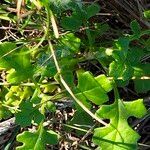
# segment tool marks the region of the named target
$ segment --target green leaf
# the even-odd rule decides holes
[[[116,43],[115,42],[117,49],[118,47],[118,50],[122,51],[126,51],[125,52],[126,55],[129,47],[129,39],[125,37],[122,37],[118,39]]]
[[[148,93],[146,92],[150,91],[150,79],[144,79],[146,80],[142,79],[144,80],[140,79],[136,79],[135,81],[134,79],[134,86],[137,93]]]
[[[108,24],[96,23],[94,25],[95,29],[89,29],[89,30],[91,37],[91,38],[93,42],[94,43],[96,39],[100,37],[105,33],[106,33],[106,30],[107,32],[109,28]]]
[[[107,92],[111,91],[113,87],[111,81],[110,82],[104,74],[102,75],[100,75],[95,78],[97,81],[106,92]]]
[[[128,116],[134,116],[138,118],[144,117],[142,116],[145,115],[147,112],[145,107],[143,103],[143,99],[139,99],[137,100],[130,100],[130,102],[124,102],[127,113],[128,111]]]
[[[137,36],[137,38],[140,38],[141,30],[141,28],[139,24],[139,23],[135,20],[131,22],[130,26],[135,36]]]
[[[119,99],[117,100],[116,100],[114,104],[110,105],[103,105],[98,111],[97,109],[96,115],[101,118],[106,119],[110,119],[110,123],[106,126],[104,127],[96,128],[94,131],[93,142],[99,146],[103,150],[132,150],[137,149],[137,142],[140,137],[128,124],[127,120],[130,116],[134,116],[139,118],[146,114],[146,109],[143,104],[143,100],[139,99],[134,101],[128,102],[123,102],[123,101]]]
[[[84,95],[91,101],[96,104],[99,105],[107,101],[108,99],[107,93],[106,92],[101,86],[94,78],[89,72],[84,72],[84,73],[79,71],[78,74],[78,86],[77,86],[78,88],[83,94]]]
[[[5,119],[9,118],[12,114],[10,110],[7,109],[9,108],[4,107],[0,101],[0,121],[1,119]]]
[[[113,51],[113,55],[114,59],[116,59],[118,61],[125,61],[127,57],[129,46],[129,39],[125,38],[119,38],[119,39],[115,44],[117,49]]]
[[[94,33],[96,34],[96,37],[101,36],[105,33],[106,33],[107,30],[108,32],[109,26],[109,25],[105,23],[95,23],[94,25],[95,29]]]
[[[0,44],[0,66],[1,68],[12,69],[12,68],[15,70],[10,71],[9,75],[7,77],[8,82],[13,83],[18,83],[24,80],[27,80],[28,78],[32,78],[33,74],[33,68],[30,62],[30,55],[24,53],[28,51],[28,48],[24,47],[21,49],[17,49],[16,45],[13,43],[9,42],[5,42]]]
[[[51,112],[55,112],[56,111],[56,107],[54,103],[50,101],[49,100],[46,104],[46,109]]]
[[[93,118],[90,116],[83,110],[82,111],[77,109],[75,112],[75,114],[74,114],[72,119],[70,120],[68,124],[71,125],[82,128],[83,129],[87,129],[88,130],[90,125],[91,127],[94,123]],[[76,131],[77,135],[85,135],[85,132],[79,131],[78,130]]]
[[[81,93],[80,92],[77,88],[76,91],[73,92],[76,93],[75,95],[82,103],[83,104],[89,109],[91,109],[91,105],[85,95]],[[81,106],[76,103],[75,104],[76,104],[76,108],[81,111],[82,111],[84,110],[80,107]]]
[[[126,81],[120,80],[116,80],[117,87],[124,87],[128,85],[129,84],[129,80],[124,80]]]
[[[29,73],[32,73],[32,70],[30,69],[28,70],[29,74],[28,75],[27,73],[27,69],[24,75],[23,72],[18,70],[19,71],[15,71],[14,69],[12,69],[7,72],[8,74],[6,77],[7,81],[10,83],[16,83],[14,84],[19,83],[25,80],[26,80],[31,77],[31,74]]]
[[[140,63],[142,57],[145,55],[144,50],[138,47],[131,47],[129,51],[128,50],[127,60],[132,64],[130,65],[134,66]]]
[[[15,49],[16,48],[16,44],[8,42],[3,42],[5,43],[0,43],[0,67],[2,68],[6,68],[10,69],[15,66],[16,66],[15,62],[13,63],[12,64],[13,60],[12,55],[9,55],[9,53],[10,51]]]
[[[134,80],[134,87],[136,91],[136,92],[141,93],[145,93],[149,91],[150,89],[150,80],[148,79],[139,79],[142,77],[150,77],[150,71],[149,67],[150,69],[150,65],[149,63],[145,64],[140,64],[140,63],[134,66],[134,76],[138,79]]]
[[[113,61],[110,65],[109,68],[109,75],[113,77],[117,80],[118,78],[122,78],[123,81],[129,80],[132,76],[134,72],[134,71],[131,65],[129,64],[131,63],[125,63]]]
[[[32,120],[34,120],[35,123],[39,124],[44,118],[44,117],[39,111],[37,108],[33,107],[33,104],[29,101],[25,101],[21,103],[20,106],[21,111],[15,114],[16,119],[16,123],[22,126],[23,127],[31,125]]]
[[[41,127],[35,132],[24,131],[23,133],[22,133],[18,135],[17,136],[17,141],[23,143],[23,145],[21,146],[19,146],[15,149],[20,150],[42,150],[46,149],[46,144],[48,144],[52,145],[57,144],[59,136],[58,135],[58,134],[51,130],[47,130],[42,127]]]
[[[71,8],[72,12],[73,11],[71,16],[67,17],[63,17],[60,23],[63,28],[67,30],[76,31],[80,28],[83,22],[84,20],[85,22],[86,17],[85,17],[86,15],[84,11],[82,9],[78,4],[76,4],[72,7]]]
[[[75,59],[71,57],[64,57],[66,58],[62,58],[60,62],[59,60],[59,63],[61,68],[64,72],[67,71],[73,71],[77,63],[77,59]],[[69,63],[68,64],[68,62],[69,62]]]
[[[79,18],[80,14],[76,14],[74,15],[73,15],[69,17],[64,17],[61,21],[61,25],[64,29],[74,31],[78,30],[82,24],[82,18]]]
[[[97,4],[93,4],[89,6],[86,8],[87,17],[86,15],[87,19],[91,18],[91,17],[96,15],[100,10],[100,6]]]
[[[61,59],[59,63],[60,65],[60,69],[61,67],[62,72],[61,72],[63,77],[69,86],[72,87],[74,86],[74,77],[73,73],[77,64],[77,59],[75,59],[71,57],[65,57]]]
[[[140,63],[134,66],[134,74],[136,77],[149,76],[150,76],[150,71],[149,67],[150,69],[150,64],[149,63],[143,64]]]
[[[23,91],[20,96],[21,101],[23,99],[29,99],[32,95],[33,97],[33,89],[30,87],[24,87]]]
[[[144,17],[148,19],[150,19],[150,10],[146,10],[145,12],[144,10]]]
[[[106,49],[102,47],[100,47],[96,52],[94,55],[97,60],[104,66],[108,66],[114,59],[109,55],[108,56],[108,52],[109,54],[112,53],[112,49]]]
[[[88,125],[86,126],[93,124],[93,120],[91,116],[90,116],[83,110],[77,109],[73,117],[73,119],[68,123],[70,124],[74,125],[72,124],[77,124],[82,126],[83,125]]]
[[[54,77],[56,75],[57,71],[56,67],[55,66],[54,62],[50,61],[49,60],[49,64],[45,67],[41,73],[42,76],[45,77],[43,76],[50,77]]]
[[[75,86],[74,85],[74,79],[73,72],[68,70],[69,71],[62,71],[62,75],[67,84],[71,87]]]
[[[61,44],[64,50],[68,50],[72,53],[76,53],[79,52],[80,43],[81,43],[80,39],[76,37],[75,37],[73,33],[70,33],[66,34],[66,35],[62,37],[61,42]]]

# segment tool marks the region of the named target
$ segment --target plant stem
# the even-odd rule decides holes
[[[17,82],[16,84],[14,83],[0,82],[0,87],[1,85],[4,86],[18,86]],[[31,87],[34,86],[32,87],[36,86],[35,83],[20,83],[19,86],[27,86]],[[41,85],[47,85],[49,84],[47,83],[38,83],[36,84],[40,86]],[[48,83],[51,85],[56,85],[59,83],[55,82],[50,82],[52,83]]]
[[[55,54],[51,41],[49,39],[48,44],[49,42],[49,47],[51,51],[54,61],[56,68],[60,78],[60,80],[62,84],[71,96],[76,102],[78,104],[79,104],[80,107],[89,114],[89,115],[100,123],[106,126],[108,124],[96,116],[84,105],[83,104],[79,99],[77,99],[73,92],[72,92],[70,88],[67,84],[63,78],[61,74],[61,69],[60,68],[56,57]]]
[[[49,47],[54,61],[56,68],[60,78],[60,80],[62,84],[65,88],[67,91],[76,102],[78,104],[79,104],[80,107],[89,114],[89,115],[100,123],[106,126],[107,124],[108,126],[108,124],[99,118],[90,111],[79,99],[77,99],[73,92],[72,92],[70,88],[67,84],[63,78],[61,74],[61,70],[58,63],[54,50],[53,46],[50,40],[48,40]],[[47,24],[47,28],[48,28],[50,24],[50,18],[52,17],[53,19],[51,19],[52,21],[54,19],[53,15],[51,14],[53,14],[52,11],[48,10],[50,9],[46,7],[48,6],[45,6],[47,11],[47,22],[48,20]],[[58,31],[58,30],[56,25],[55,27],[52,28],[56,30],[54,31]],[[52,25],[53,27],[53,24]]]

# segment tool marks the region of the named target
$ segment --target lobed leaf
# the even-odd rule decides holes
[[[61,25],[64,29],[69,30],[75,31],[79,29],[83,22],[83,18],[82,13],[79,8],[79,11],[74,11],[72,15],[68,17],[64,17],[61,21]]]
[[[140,137],[128,124],[127,120],[130,116],[134,116],[139,118],[146,114],[146,109],[143,104],[143,100],[141,99],[129,102],[123,102],[122,100],[118,99],[111,105],[103,105],[98,111],[97,109],[96,115],[101,118],[106,119],[110,119],[110,123],[106,126],[104,127],[96,128],[94,131],[93,142],[99,146],[99,149],[106,150],[111,150],[109,149],[116,150],[132,150],[137,149],[137,141]]]
[[[33,68],[30,62],[30,56],[31,55],[24,53],[28,51],[28,48],[24,47],[20,49],[19,50],[16,46],[16,44],[9,42],[5,42],[1,44],[0,45],[0,67],[3,68],[8,69],[6,70],[12,69],[9,73],[7,77],[8,82],[13,83],[19,83],[24,80],[27,80],[28,78],[32,78],[33,74]]]
[[[23,145],[21,146],[19,146],[15,149],[20,150],[44,150],[46,148],[46,144],[48,144],[52,145],[57,144],[59,137],[57,133],[51,130],[47,130],[42,127],[41,127],[35,132],[24,131],[23,133],[22,133],[18,135],[17,136],[17,141],[23,143]]]
[[[20,104],[20,109],[21,111],[15,114],[16,119],[16,123],[22,126],[23,127],[31,125],[32,120],[34,120],[35,123],[39,124],[44,118],[44,117],[39,111],[37,108],[33,107],[33,104],[29,101],[25,101]]]
[[[96,4],[93,4],[89,6],[85,9],[87,13],[86,18],[87,16],[87,19],[91,18],[91,17],[96,15],[100,10],[100,6]]]
[[[96,80],[89,72],[78,72],[78,86],[77,86],[78,88],[85,97],[94,103],[98,105],[99,105],[107,101],[108,99],[108,97],[106,92]]]

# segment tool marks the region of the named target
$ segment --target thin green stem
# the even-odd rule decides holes
[[[35,83],[21,83],[19,85],[14,83],[0,82],[0,87],[1,85],[4,86],[22,86],[35,87],[36,86]],[[58,83],[56,82],[53,82],[49,83],[36,83],[38,86],[45,85],[50,85],[48,84],[53,85],[58,85]]]
[[[50,14],[50,17],[53,29],[55,37],[58,38],[59,38],[59,33],[55,19],[54,15],[50,9],[48,9]]]
[[[56,68],[60,78],[60,80],[62,84],[65,88],[67,91],[72,97],[81,108],[89,114],[89,115],[100,123],[106,126],[107,124],[108,126],[108,124],[99,118],[90,111],[81,101],[77,98],[76,97],[73,92],[72,92],[70,88],[67,84],[63,78],[61,74],[61,70],[58,63],[54,50],[53,46],[50,40],[48,40],[49,47],[54,61]],[[47,22],[48,20],[47,24],[47,28],[49,27],[50,23],[50,18],[54,16],[51,14],[53,14],[51,10],[50,12],[50,10],[46,5],[47,13]],[[57,27],[58,26],[54,27],[53,28],[53,29]],[[53,24],[52,25],[53,27]],[[57,30],[58,32],[58,29]]]
[[[72,91],[63,78],[61,74],[61,69],[60,69],[55,53],[51,42],[49,39],[48,44],[49,42],[49,47],[51,51],[54,61],[56,68],[60,78],[60,80],[62,84],[71,96],[76,102],[78,104],[79,104],[80,107],[89,114],[89,115],[100,123],[106,126],[107,124],[108,126],[108,124],[99,118],[90,111],[81,101],[77,98],[76,97]]]
[[[66,124],[63,124],[63,126],[69,127],[69,128],[81,131],[87,133],[89,131],[78,127]]]

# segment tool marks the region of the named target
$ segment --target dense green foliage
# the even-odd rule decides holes
[[[16,117],[16,123],[23,127],[34,125],[37,127],[35,132],[25,131],[17,135],[17,141],[24,144],[16,148],[19,150],[25,150],[29,149],[40,150],[44,150],[47,144],[53,145],[57,144],[62,135],[60,135],[54,131],[47,129],[43,125],[46,119],[46,111],[54,113],[56,111],[55,102],[63,98],[70,99],[74,99],[73,107],[76,110],[72,119],[67,121],[69,125],[76,126],[74,124],[92,126],[95,122],[99,122],[95,128],[92,139],[93,143],[97,145],[98,149],[109,150],[130,150],[137,149],[137,141],[141,136],[129,126],[127,119],[131,116],[139,118],[143,117],[147,112],[142,99],[125,101],[120,98],[118,87],[124,87],[128,85],[129,81],[133,80],[135,89],[137,93],[145,93],[150,90],[150,64],[145,62],[144,63],[140,60],[150,52],[150,40],[142,37],[150,34],[150,30],[142,30],[137,21],[132,21],[130,26],[131,30],[131,34],[121,35],[119,38],[111,40],[108,44],[104,41],[97,43],[97,39],[109,30],[109,26],[104,23],[91,23],[90,19],[100,11],[100,7],[95,3],[88,5],[83,5],[79,2],[74,2],[66,1],[62,5],[61,1],[54,1],[45,0],[38,1],[27,1],[27,10],[35,10],[38,12],[29,15],[18,22],[16,15],[9,15],[6,11],[2,11],[4,7],[0,8],[1,13],[0,18],[18,23],[18,28],[21,38],[10,41],[4,41],[0,42],[0,67],[1,71],[5,72],[5,82],[1,82],[0,105],[0,119],[6,119],[13,115]],[[97,61],[101,66],[102,73],[96,75],[80,64],[89,61]],[[31,28],[32,29],[42,30],[43,37],[24,37],[25,29]],[[108,93],[114,91],[114,97],[109,97]],[[82,37],[77,34],[84,29]],[[110,123],[102,121],[104,119],[109,119]],[[149,17],[149,12],[145,12],[145,16]],[[109,104],[110,98],[113,104]],[[132,44],[136,41],[137,45]],[[67,127],[66,132],[70,131]],[[82,131],[80,134],[83,135]],[[84,129],[89,129],[85,127]]]

